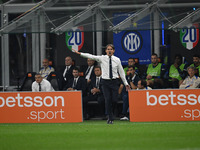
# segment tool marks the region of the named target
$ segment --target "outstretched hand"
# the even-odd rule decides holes
[[[76,50],[72,48],[72,51],[75,53],[80,55],[81,53]]]
[[[129,85],[126,85],[126,91],[132,90],[131,89]]]

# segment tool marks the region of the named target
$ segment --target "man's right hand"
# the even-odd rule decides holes
[[[81,53],[76,50],[72,48],[72,52],[73,52],[80,55]]]

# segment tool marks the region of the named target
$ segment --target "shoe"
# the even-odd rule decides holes
[[[111,120],[107,120],[107,124],[113,124],[113,121]]]
[[[125,116],[121,118],[120,117],[120,121],[128,121],[129,119],[129,118]]]

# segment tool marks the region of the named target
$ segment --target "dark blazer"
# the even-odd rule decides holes
[[[89,94],[93,94],[91,92],[91,89],[96,88],[97,88],[96,85],[96,76],[91,79],[91,83],[89,87]],[[102,83],[102,79],[101,77],[99,84],[100,93],[97,94],[103,94],[102,89],[102,85],[101,81]]]
[[[66,66],[62,67],[60,71],[61,74],[63,78],[62,81],[62,87],[64,88],[68,83],[70,79],[73,79],[73,74],[72,73],[74,68],[73,64],[67,72],[66,73],[64,78],[63,75],[63,74],[66,68]],[[66,79],[66,80],[65,81],[65,79]]]
[[[74,89],[77,90],[81,90],[83,95],[85,95],[86,89],[86,84],[87,84],[84,78],[83,77],[79,77],[75,87]],[[74,80],[74,76],[73,78],[69,80],[68,84],[64,87],[64,90],[67,90],[68,88],[72,88]]]
[[[80,70],[81,70],[82,73],[83,71],[84,77],[85,79],[87,68],[88,70],[88,65],[86,66],[82,66]],[[91,73],[90,78],[91,79],[95,77],[96,77],[94,71],[95,66],[94,66]]]

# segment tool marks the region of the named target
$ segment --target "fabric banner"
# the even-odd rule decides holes
[[[130,121],[133,122],[140,122],[161,121],[200,121],[200,89],[194,89],[190,90],[188,89],[182,90],[176,89],[178,90],[135,90],[129,91],[129,99]]]
[[[130,57],[137,58],[139,59],[139,63],[142,64],[150,64],[151,60],[151,31],[149,30],[142,30],[148,28],[150,28],[150,23],[149,25],[150,20],[150,16],[148,16],[144,18],[136,23],[133,24],[133,27],[129,27],[131,28],[126,30],[128,31],[121,31],[118,33],[113,33],[113,41],[115,48],[115,55],[121,59],[122,65],[126,65],[128,64],[128,60]],[[120,13],[118,14],[114,14],[114,18],[113,21],[114,25],[115,25],[127,18],[130,14],[124,14]],[[149,23],[141,26],[140,22],[145,22],[144,21]]]
[[[76,91],[74,92],[17,92],[9,93],[5,92],[0,94],[0,123],[58,123],[77,122],[81,122],[83,121],[82,116],[82,104],[81,91]]]

